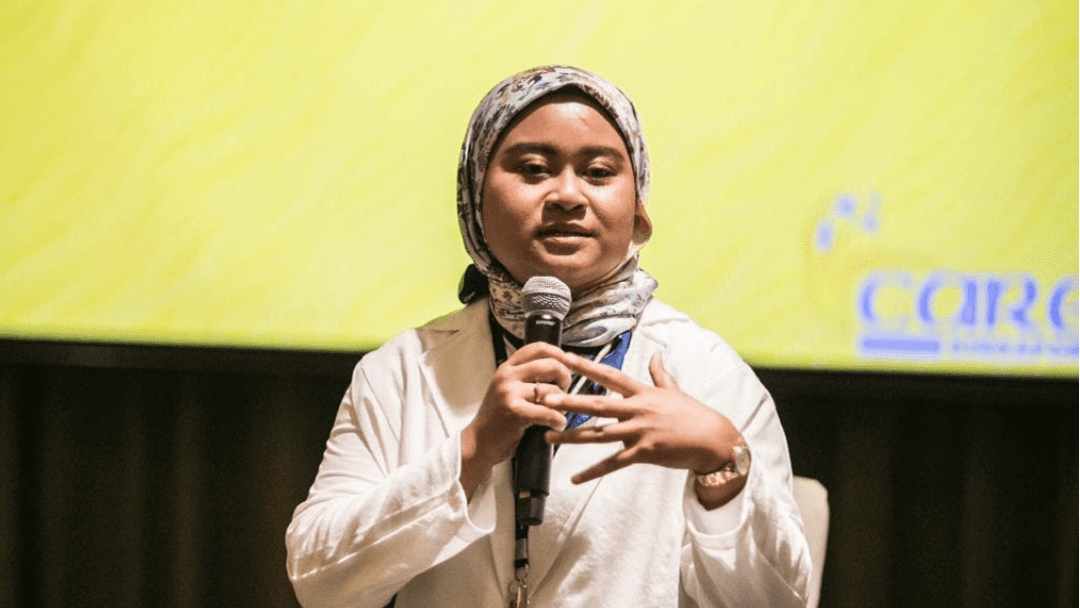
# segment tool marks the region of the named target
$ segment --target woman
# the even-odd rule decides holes
[[[531,606],[803,606],[810,565],[801,523],[790,489],[791,474],[786,442],[770,396],[724,340],[652,297],[657,282],[637,266],[638,251],[653,231],[644,206],[649,184],[648,160],[636,112],[624,93],[592,73],[559,65],[531,70],[502,81],[482,100],[469,125],[459,167],[458,211],[463,238],[473,261],[462,282],[463,310],[401,335],[361,359],[342,404],[309,498],[297,508],[287,534],[290,576],[301,604],[309,606],[507,606],[527,596]],[[556,447],[544,521],[515,546],[512,456],[525,428],[535,424],[551,427],[545,438]],[[520,297],[522,284],[535,275],[562,279],[574,295],[563,333],[565,351],[547,344],[520,345],[524,326]],[[580,390],[578,376],[596,382]]]

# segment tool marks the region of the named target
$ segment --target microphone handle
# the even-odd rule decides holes
[[[546,498],[549,492],[550,471],[552,458],[552,447],[544,441],[543,436],[549,427],[534,425],[526,430],[520,442],[515,456],[516,492],[516,518],[518,525],[536,526],[542,523],[544,514]]]
[[[542,523],[546,498],[549,492],[549,484],[552,455],[552,446],[542,438],[549,427],[534,425],[526,429],[515,455],[515,468],[516,518],[518,526],[525,525],[534,526]],[[548,313],[540,312],[530,315],[526,318],[525,343],[544,342],[561,347],[561,319]]]

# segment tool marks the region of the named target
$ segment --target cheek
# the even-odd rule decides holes
[[[496,175],[483,188],[483,207],[481,214],[483,225],[484,238],[491,250],[497,254],[496,249],[507,245],[507,241],[514,241],[522,228],[523,222],[523,217],[519,201],[520,195],[511,187]]]
[[[634,234],[637,212],[636,189],[632,186],[619,188],[617,192],[611,192],[603,208],[604,222],[621,236]]]

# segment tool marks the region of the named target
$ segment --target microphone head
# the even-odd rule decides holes
[[[560,320],[564,319],[571,306],[571,293],[569,287],[563,282],[555,277],[545,276],[534,276],[525,283],[522,293],[522,304],[526,316],[540,312],[549,313]]]

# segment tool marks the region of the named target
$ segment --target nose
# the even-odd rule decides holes
[[[572,167],[566,167],[552,182],[553,187],[546,200],[546,204],[556,207],[564,211],[569,211],[584,206],[587,202],[582,186],[582,181],[580,177]]]

